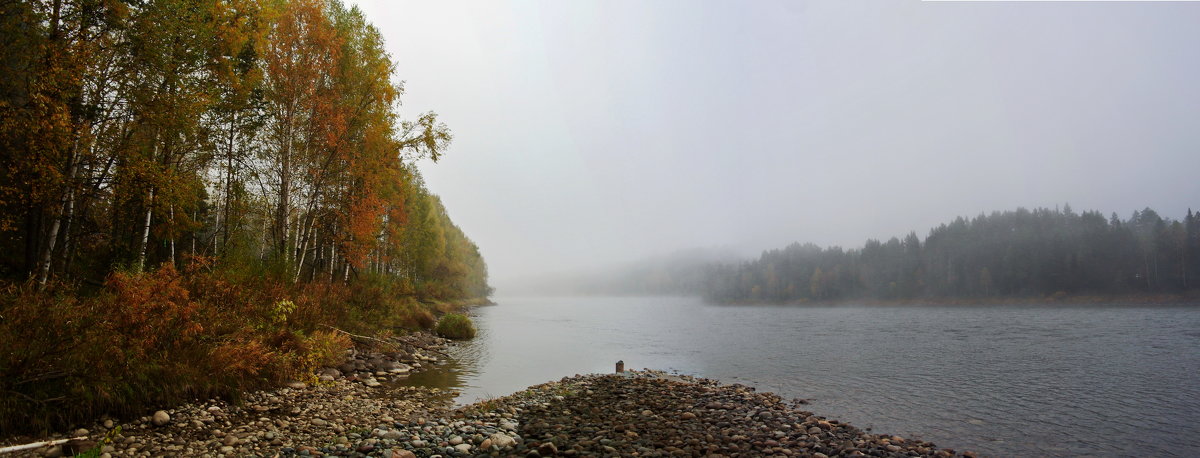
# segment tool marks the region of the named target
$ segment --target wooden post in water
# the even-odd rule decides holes
[[[624,371],[624,364],[623,360],[621,360],[616,363],[615,369],[616,373],[623,373]]]

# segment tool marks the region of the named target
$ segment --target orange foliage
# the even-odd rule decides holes
[[[209,353],[209,364],[219,378],[233,380],[258,379],[263,369],[271,363],[276,355],[264,344],[248,335],[244,335],[222,342],[211,349]]]
[[[137,357],[151,351],[166,352],[184,346],[204,330],[203,325],[196,320],[199,304],[192,300],[180,274],[168,263],[155,272],[143,275],[135,275],[119,272],[110,275],[106,283],[110,292],[101,305],[107,312],[107,319],[103,323],[107,330],[124,338],[123,349],[132,356]]]

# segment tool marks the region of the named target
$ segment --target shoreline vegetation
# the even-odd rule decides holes
[[[66,0],[17,2],[0,6],[0,34],[16,53],[4,57],[5,77],[0,80],[0,437],[62,428],[105,415],[120,418],[194,399],[222,398],[234,402],[258,389],[317,381],[317,369],[335,363],[357,340],[409,340],[467,302],[484,302],[491,293],[486,265],[477,247],[452,220],[442,202],[424,183],[416,162],[443,158],[454,136],[432,111],[407,119],[398,112],[404,88],[381,34],[356,7],[329,0],[275,0],[103,2]]]
[[[554,456],[615,455],[666,456],[702,454],[708,456],[890,456],[973,457],[974,453],[941,448],[917,439],[872,433],[802,410],[803,401],[784,402],[780,397],[738,384],[726,385],[717,381],[650,370],[610,374],[577,375],[530,387],[511,395],[453,408],[450,393],[428,388],[405,386],[380,380],[404,375],[438,359],[415,351],[401,357],[407,364],[375,353],[351,351],[342,369],[324,367],[321,380],[311,384],[297,383],[275,390],[249,393],[239,405],[215,399],[194,402],[121,422],[105,417],[86,428],[50,436],[47,440],[81,437],[85,439],[20,452],[13,456],[52,456],[93,451],[99,456],[380,456],[398,458],[440,456]],[[441,347],[447,342],[426,335],[427,343]]]

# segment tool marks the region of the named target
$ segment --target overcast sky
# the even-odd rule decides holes
[[[1147,205],[1174,219],[1200,204],[1200,3],[827,1],[817,2],[720,1],[474,2],[362,0],[356,2],[383,34],[407,89],[402,111],[409,117],[433,109],[452,128],[456,140],[442,161],[420,165],[431,190],[442,196],[451,216],[480,247],[501,294],[506,283],[541,273],[588,269],[693,247],[728,247],[750,254],[796,241],[857,247],[867,238],[886,238],[913,230],[923,237],[933,225],[982,212],[1070,203],[1075,210],[1095,209],[1127,216]]]

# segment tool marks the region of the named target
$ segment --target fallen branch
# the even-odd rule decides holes
[[[394,347],[398,346],[397,343],[373,337],[354,334],[330,325],[322,325],[324,326],[344,334],[354,339],[358,339],[373,342],[380,343]],[[444,356],[449,357],[449,355],[439,350],[397,338],[402,344],[437,353]]]
[[[395,344],[391,342],[373,337],[354,334],[330,325],[322,325],[334,330],[342,333],[354,339],[358,339],[370,341],[394,346]]]
[[[20,451],[57,445],[78,440],[80,441],[88,439],[86,436],[75,437],[75,438],[44,441],[27,444],[10,446],[0,448],[0,454],[10,453]]]

